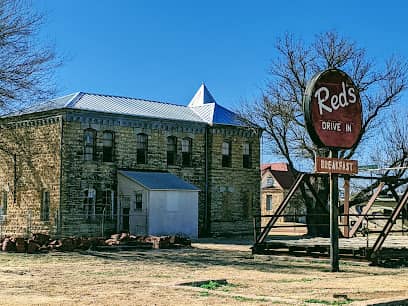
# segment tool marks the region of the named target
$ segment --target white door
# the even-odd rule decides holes
[[[130,213],[130,233],[137,235],[147,235],[147,216],[148,218],[147,211],[147,191],[138,190],[134,192]]]

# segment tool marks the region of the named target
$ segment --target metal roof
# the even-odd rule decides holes
[[[180,178],[173,174],[164,172],[147,172],[129,171],[120,170],[118,173],[132,180],[150,190],[173,190],[196,191],[201,191],[197,187],[191,184],[186,182]]]
[[[216,103],[215,99],[213,97],[204,83],[203,83],[197,91],[196,93],[188,105],[190,107],[200,106],[204,104],[212,103]]]
[[[238,119],[237,115],[231,111],[217,104],[215,100],[205,85],[203,83],[191,101],[187,106],[134,98],[79,92],[58,98],[30,107],[18,112],[14,112],[4,116],[7,117],[59,109],[76,109],[135,116],[196,122],[210,124],[220,124],[242,126],[243,124]]]
[[[217,103],[209,91],[205,84],[202,84],[188,105],[196,114],[200,116],[202,120],[211,125],[214,124],[220,124],[240,126],[245,125],[239,120],[238,115],[233,112],[223,107]]]

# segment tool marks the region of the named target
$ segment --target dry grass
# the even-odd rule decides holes
[[[0,253],[0,304],[44,304],[67,305],[87,304],[104,305],[269,305],[334,305],[363,303],[369,299],[408,297],[408,268],[390,269],[369,266],[365,263],[341,262],[341,273],[329,273],[328,260],[318,260],[264,256],[258,255],[253,257],[248,249],[248,245],[215,243],[210,240],[202,240],[190,249],[141,251],[113,253],[90,252],[86,254],[72,253],[54,253],[38,255],[14,254]],[[180,283],[227,278],[228,284],[214,289],[204,289],[199,287],[181,286]]]

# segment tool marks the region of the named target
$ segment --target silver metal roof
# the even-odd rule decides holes
[[[215,100],[209,91],[205,84],[202,84],[188,105],[200,118],[210,125],[214,124],[218,124],[233,125],[242,126],[243,124],[238,118],[236,114],[229,110],[219,105]]]
[[[120,170],[118,173],[132,180],[150,190],[172,190],[195,191],[200,191],[200,189],[195,186],[191,184],[186,182],[180,178],[175,175],[170,173],[160,172],[146,172],[130,171],[126,171]]]
[[[3,117],[15,116],[58,109],[73,109],[93,111],[145,117],[187,121],[205,123],[210,125],[215,124],[235,125],[242,126],[242,123],[237,119],[237,115],[231,111],[217,104],[215,100],[205,85],[203,83],[191,101],[187,106],[173,104],[134,98],[106,95],[79,92],[51,100],[14,113],[9,114]]]

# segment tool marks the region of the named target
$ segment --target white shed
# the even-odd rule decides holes
[[[186,182],[175,175],[164,172],[118,171],[118,193],[119,202],[117,215],[118,217],[118,230],[123,230],[128,231],[133,234],[161,235],[182,234],[194,238],[198,236],[198,194],[200,190],[195,186]]]

